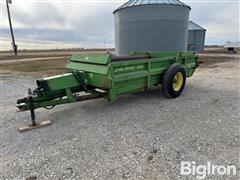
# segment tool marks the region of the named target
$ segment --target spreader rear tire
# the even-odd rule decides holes
[[[174,64],[169,67],[169,68],[165,73],[163,77],[162,83],[162,87],[164,95],[169,98],[176,98],[181,95],[183,90],[185,86],[186,80],[186,74],[184,66],[179,64]]]

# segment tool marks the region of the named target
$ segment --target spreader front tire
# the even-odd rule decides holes
[[[169,68],[165,73],[163,77],[162,86],[163,92],[166,97],[171,98],[176,98],[181,95],[185,86],[186,80],[186,73],[183,65],[178,64],[174,64],[169,67]]]

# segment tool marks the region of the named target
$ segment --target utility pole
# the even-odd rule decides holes
[[[12,4],[12,0],[6,0],[6,3],[8,15],[10,29],[12,40],[12,47],[14,51],[15,56],[17,56],[17,44],[16,46],[13,30],[12,25],[10,12],[9,8],[9,4]]]

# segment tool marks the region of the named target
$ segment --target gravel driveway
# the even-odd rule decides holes
[[[192,78],[188,79],[186,88],[182,96],[177,99],[171,100],[164,98],[160,89],[155,88],[147,92],[125,95],[119,98],[117,102],[110,104],[104,99],[95,100],[67,105],[60,106],[51,111],[43,110],[37,110],[37,118],[51,119],[53,124],[47,127],[23,133],[18,133],[17,128],[28,123],[30,118],[28,113],[17,113],[15,106],[16,99],[23,97],[29,87],[35,87],[34,78],[26,76],[1,76],[1,83],[2,98],[1,103],[1,162],[0,179],[35,179],[81,179],[167,179],[195,179],[197,176],[180,176],[180,166],[182,161],[187,161],[205,165],[208,161],[217,165],[233,165],[237,166],[238,176],[221,176],[207,177],[213,179],[240,179],[239,173],[240,128],[240,87],[239,64],[238,59],[227,62],[221,63],[199,68]]]

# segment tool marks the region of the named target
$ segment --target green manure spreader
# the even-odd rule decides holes
[[[90,56],[85,57],[78,55],[73,55],[66,67],[69,71],[69,73],[43,79],[37,80],[37,87],[34,91],[28,90],[28,96],[17,101],[17,108],[21,111],[30,111],[31,113],[32,124],[21,128],[18,130],[23,131],[50,124],[50,121],[36,123],[34,110],[40,108],[50,109],[58,105],[94,99],[101,98],[105,98],[112,102],[116,101],[119,95],[141,91],[149,90],[153,86],[162,85],[162,90],[165,96],[169,98],[176,98],[181,94],[185,86],[186,80],[187,77],[191,77],[198,66],[198,58],[194,53],[172,52],[133,52],[130,56],[118,57],[107,54],[106,55]]]

